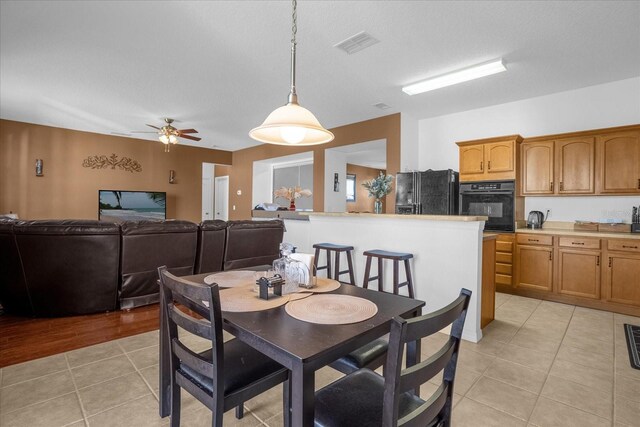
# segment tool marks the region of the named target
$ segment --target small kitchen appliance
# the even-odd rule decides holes
[[[636,207],[634,206],[632,210],[632,217],[631,232],[636,233],[640,233],[640,206]]]
[[[533,229],[537,229],[542,228],[542,226],[545,220],[545,218],[544,214],[540,211],[531,211],[528,216],[527,224],[527,228]]]

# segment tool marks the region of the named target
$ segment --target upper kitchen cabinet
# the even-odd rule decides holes
[[[555,140],[555,160],[557,185],[556,190],[557,194],[593,194],[595,190],[595,137],[572,138]]]
[[[597,187],[599,193],[608,194],[612,193],[627,194],[640,194],[640,130],[632,130],[634,131],[618,132],[600,135],[597,138],[598,158],[598,168]]]
[[[460,177],[460,181],[515,180],[518,161],[519,145],[522,139],[519,135],[508,136],[470,141],[458,142],[460,165],[459,163]]]
[[[603,129],[557,135],[552,135],[525,139],[521,146],[521,156],[522,166],[519,172],[521,194],[525,196],[558,195],[640,194],[640,126],[636,125],[610,129]]]
[[[526,142],[521,145],[522,157],[521,186],[523,195],[543,195],[554,194],[554,141],[537,141],[535,142]]]

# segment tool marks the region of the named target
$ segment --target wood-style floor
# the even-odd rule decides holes
[[[0,315],[0,368],[11,365],[76,349],[158,329],[159,325],[159,305],[155,304],[131,310],[61,318],[29,318],[6,315]]]

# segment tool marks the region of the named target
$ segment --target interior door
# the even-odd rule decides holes
[[[228,220],[228,210],[229,188],[229,176],[224,176],[220,177],[215,177],[215,212],[214,219],[218,219],[226,221]]]
[[[213,186],[212,181],[210,177],[203,177],[202,182],[202,220],[210,220],[214,218],[213,213]]]

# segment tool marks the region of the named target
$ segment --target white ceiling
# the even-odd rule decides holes
[[[386,169],[386,139],[378,140],[342,146],[330,149],[330,150],[345,153],[346,163],[367,167],[378,169]]]
[[[234,150],[257,144],[246,133],[262,122],[269,112],[287,101],[289,71],[290,5],[289,1],[93,1],[1,1],[0,6],[0,118],[103,133],[145,130],[144,123],[159,124],[165,115],[176,119],[178,128],[197,128],[203,141],[191,145]],[[640,75],[640,1],[494,1],[421,2],[417,1],[300,1],[298,7],[298,90],[301,104],[314,112],[324,126],[329,128],[398,112],[424,118],[568,90]],[[509,72],[411,97],[399,90],[406,83],[500,57],[504,58]],[[350,56],[332,46],[359,31],[367,31],[381,42]],[[371,105],[384,102],[393,108],[382,111]]]

